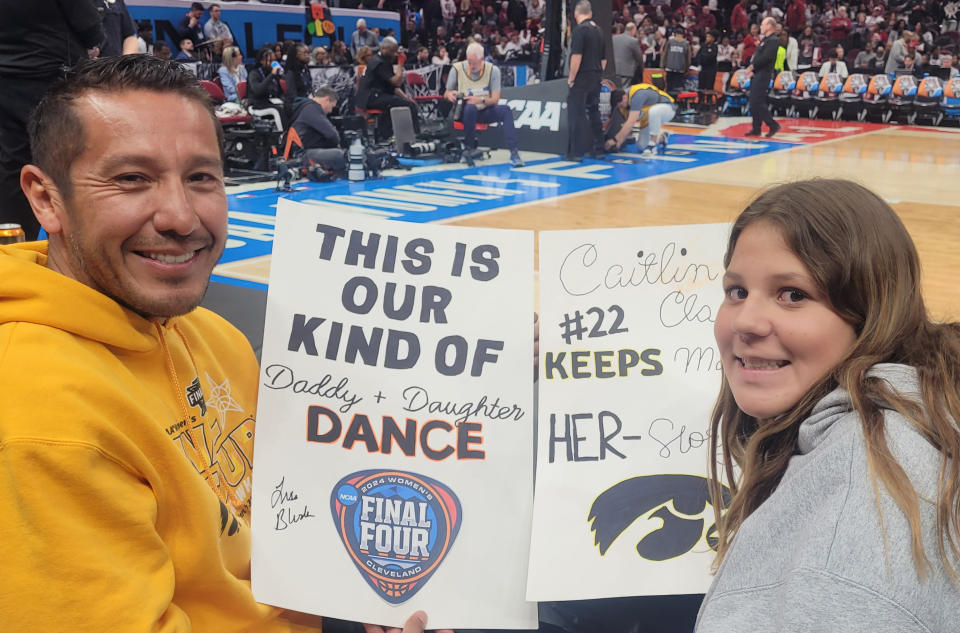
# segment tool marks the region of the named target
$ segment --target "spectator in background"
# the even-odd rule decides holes
[[[218,40],[222,42],[224,46],[228,46],[234,43],[234,37],[228,25],[221,20],[221,8],[219,4],[214,3],[209,6],[208,10],[210,18],[203,27],[203,31],[206,39],[212,41]]]
[[[748,27],[748,16],[746,8],[747,6],[747,0],[739,0],[737,4],[734,7],[731,16],[731,30],[735,33],[745,31]]]
[[[170,46],[163,40],[159,40],[161,41],[156,42],[154,46],[153,55],[161,59],[167,60],[171,59],[172,53]]]
[[[673,94],[683,91],[684,80],[686,73],[690,66],[692,57],[690,42],[685,38],[682,30],[678,29],[673,32],[673,36],[666,42],[662,54],[661,65],[666,70],[667,92]]]
[[[457,13],[457,5],[455,0],[440,0],[441,9],[444,27],[449,32],[453,31]]]
[[[806,3],[802,0],[792,0],[788,7],[786,17],[786,27],[791,35],[798,35],[803,29],[807,22],[806,13]]]
[[[243,56],[238,47],[234,46],[228,46],[224,48],[221,56],[222,62],[218,72],[224,94],[228,101],[239,102],[241,101],[238,90],[238,83],[247,81],[247,70],[243,63]]]
[[[827,61],[821,65],[818,75],[821,78],[831,73],[835,73],[839,75],[841,80],[845,80],[849,73],[844,61],[840,59],[839,53],[837,48],[832,48],[829,53]]]
[[[0,131],[0,223],[17,223],[22,227],[29,242],[37,238],[40,226],[20,187],[21,167],[32,162],[27,126],[28,117],[49,87],[62,73],[63,65],[73,65],[88,56],[88,52],[101,44],[104,39],[102,21],[92,0],[74,0],[66,4],[55,0],[0,0]]]
[[[103,27],[106,37],[103,45],[99,53],[100,56],[114,56],[124,54],[133,54],[139,52],[139,47],[137,37],[137,27],[132,19],[126,6],[124,0],[115,0],[111,2],[103,3]]]
[[[870,16],[867,17],[865,21],[868,26],[874,26],[884,22],[884,18],[883,13],[884,9],[883,5],[879,4],[879,3],[874,6]]]
[[[848,38],[852,25],[850,20],[847,15],[847,10],[845,6],[841,6],[837,11],[837,14],[830,20],[829,24],[828,37],[832,45],[844,43]]]
[[[356,21],[356,29],[351,36],[351,41],[350,48],[354,57],[361,46],[366,46],[375,51],[379,46],[379,42],[375,33],[367,29],[366,22],[362,17]]]
[[[441,47],[437,50],[437,54],[433,56],[431,60],[433,64],[442,65],[447,65],[451,63],[449,55],[445,47]]]
[[[945,53],[941,55],[941,68],[945,68],[949,69],[949,78],[951,79],[960,75],[960,71],[956,68],[953,56],[949,54]]]
[[[749,28],[749,32],[744,39],[741,60],[741,64],[749,64],[759,42],[759,37],[760,29],[758,24],[751,24]]]
[[[277,131],[283,131],[283,121],[278,106],[282,105],[283,91],[279,80],[282,67],[278,64],[274,67],[275,55],[271,47],[265,46],[257,54],[257,68],[250,72],[248,79],[248,96],[250,113],[256,116],[269,117],[273,120]]]
[[[917,55],[914,53],[907,53],[903,61],[903,66],[895,71],[896,76],[910,74],[919,79],[923,77],[923,71],[921,65],[917,61]]]
[[[717,21],[715,16],[711,13],[709,5],[703,5],[700,14],[697,19],[697,27],[700,32],[708,32],[714,30],[716,27]]]
[[[429,48],[425,46],[422,46],[416,50],[416,56],[408,59],[405,64],[405,69],[410,70],[423,67],[424,66],[430,65],[430,52]]]
[[[507,17],[509,22],[513,27],[514,29],[519,30],[525,27],[528,16],[527,10],[525,4],[520,0],[507,0]]]
[[[914,39],[913,34],[909,31],[903,31],[900,38],[895,41],[889,52],[884,72],[888,74],[892,74],[904,66],[904,61],[909,50],[909,45]]]
[[[138,49],[137,53],[146,54],[154,54],[154,42],[153,27],[150,20],[141,20],[138,24],[138,35],[137,39]]]
[[[778,45],[777,54],[774,66],[774,70],[778,73],[784,71],[786,68],[786,60],[788,37],[787,32],[781,32],[775,36],[778,38]]]
[[[700,70],[698,78],[698,90],[705,91],[710,91],[714,90],[718,65],[718,46],[716,43],[716,32],[711,30],[706,33],[704,44],[700,48],[696,57],[696,63],[700,66]]]
[[[180,40],[186,39],[190,39],[193,45],[192,50],[205,38],[201,24],[200,19],[204,11],[203,5],[198,2],[193,2],[190,9],[187,13],[179,22],[177,26],[177,33]]]
[[[618,24],[616,27],[620,32],[613,36],[612,43],[615,71],[620,84],[627,86],[641,82],[634,80],[639,68],[642,77],[643,63],[643,53],[636,35],[636,26],[632,21],[623,26]]]
[[[819,47],[816,46],[816,40],[812,26],[808,25],[804,29],[799,41],[799,50],[797,64],[797,70],[802,72],[809,69],[815,65],[815,60],[819,59]]]
[[[312,78],[309,70],[310,52],[308,45],[301,43],[295,43],[288,50],[284,75],[285,87],[284,101],[288,114],[292,111],[294,100],[299,97],[310,97],[313,91]]]
[[[370,47],[366,46],[361,46],[358,50],[354,58],[358,66],[366,66],[369,60],[373,56],[373,51]]]
[[[732,59],[735,49],[730,40],[729,36],[723,35],[717,48],[717,71],[724,73],[730,73],[733,69]]]
[[[783,11],[770,0],[766,0],[764,4],[764,10],[761,15],[761,19],[772,18],[779,23],[782,21],[783,15]]]
[[[177,61],[184,61],[189,62],[198,61],[194,54],[194,42],[189,38],[184,38],[179,44],[180,49],[178,53],[174,58]]]
[[[799,45],[797,39],[793,35],[786,31],[783,32],[787,34],[786,57],[786,66],[788,70],[795,71],[798,69]]]
[[[347,66],[352,65],[353,61],[348,48],[345,42],[341,40],[335,40],[331,46],[329,59],[329,63],[339,66]]]
[[[528,0],[526,5],[527,9],[527,17],[532,20],[542,20],[544,12],[544,3],[540,0]]]
[[[325,47],[321,46],[317,46],[311,51],[310,58],[310,64],[317,66],[328,66],[331,62],[329,53]]]
[[[860,51],[857,55],[854,62],[854,72],[871,72],[876,62],[877,58],[876,54],[874,50],[874,46],[871,42],[867,42],[863,50]]]

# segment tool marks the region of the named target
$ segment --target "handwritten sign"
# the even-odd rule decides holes
[[[709,586],[710,536],[714,521],[706,482],[709,416],[720,386],[720,361],[713,337],[714,314],[722,299],[722,261],[729,225],[691,226],[540,232],[540,376],[536,496],[527,597],[532,600],[564,600],[636,595],[700,593]]]
[[[431,628],[536,628],[537,606],[524,600],[532,507],[533,435],[532,388],[533,250],[530,232],[406,224],[280,200],[265,323],[253,486],[253,592],[261,602],[337,618],[397,626],[418,608],[428,612]]]

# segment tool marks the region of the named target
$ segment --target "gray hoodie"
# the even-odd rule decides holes
[[[911,552],[909,524],[880,483],[880,500],[886,537],[886,551],[860,423],[845,389],[837,389],[821,400],[800,427],[797,449],[777,490],[742,524],[699,611],[696,633],[794,632],[937,633],[960,632],[960,587],[950,581],[940,561],[937,544],[935,503],[941,455],[899,413],[884,407],[888,446],[920,495],[923,543],[934,570],[922,583],[918,577]],[[870,374],[885,379],[902,394],[918,397],[919,387],[915,370],[904,365],[884,364],[873,367]]]

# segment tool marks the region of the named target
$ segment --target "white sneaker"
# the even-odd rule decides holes
[[[648,157],[646,158],[652,157],[656,155],[656,146],[650,145],[640,153],[641,157]]]

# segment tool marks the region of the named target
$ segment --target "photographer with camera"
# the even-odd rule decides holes
[[[524,165],[517,149],[517,136],[511,109],[505,105],[499,105],[501,86],[501,77],[500,70],[490,62],[484,61],[484,47],[477,43],[471,43],[467,48],[465,61],[453,64],[453,72],[449,73],[444,97],[451,102],[456,103],[462,98],[462,118],[465,134],[465,141],[468,151],[476,148],[476,124],[499,122],[504,131],[504,139],[510,151],[510,163],[517,168]]]
[[[315,89],[310,97],[297,97],[293,104],[293,113],[294,121],[291,127],[299,137],[303,145],[304,152],[301,158],[303,168],[317,165],[340,176],[345,175],[346,163],[344,152],[340,147],[340,135],[328,117],[337,105],[338,94],[331,88],[324,86]]]

